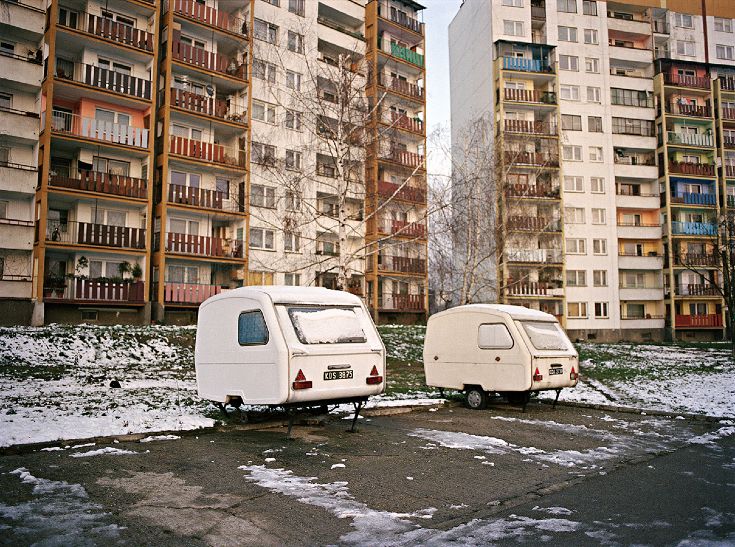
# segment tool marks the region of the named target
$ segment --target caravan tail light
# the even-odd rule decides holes
[[[296,390],[307,389],[312,387],[312,381],[308,381],[303,373],[301,369],[300,369],[292,385],[293,389]]]
[[[543,380],[543,375],[541,375],[538,366],[535,370],[535,372],[532,378],[534,382],[538,382]]]
[[[576,372],[574,367],[572,367],[570,374],[570,380],[574,381],[579,379],[579,373]]]
[[[379,374],[376,366],[373,366],[369,376],[366,379],[366,384],[371,385],[375,385],[379,384],[383,382],[383,377]]]

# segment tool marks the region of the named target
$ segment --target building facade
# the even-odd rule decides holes
[[[490,115],[496,136],[495,154],[499,162],[497,199],[502,237],[497,259],[498,283],[495,299],[544,310],[559,316],[574,339],[627,340],[721,338],[724,327],[724,303],[718,289],[722,279],[713,250],[718,238],[718,219],[727,206],[732,180],[730,91],[735,74],[733,22],[735,7],[707,0],[694,2],[559,0],[495,0],[488,2],[466,0],[450,28],[453,141],[460,138],[462,127],[478,116]]]
[[[87,321],[133,323],[194,321],[198,305],[211,295],[243,285],[270,284],[338,286],[362,295],[378,320],[421,320],[426,310],[426,240],[425,111],[422,7],[412,1],[292,0],[126,0],[118,3],[55,1],[35,9],[10,1],[11,20],[1,28],[23,27],[22,41],[2,45],[0,62],[26,63],[31,69],[4,71],[33,79],[12,84],[20,90],[1,117],[22,133],[24,127],[9,118],[20,105],[41,114],[29,126],[29,133],[11,138],[13,148],[0,141],[1,169],[23,173],[3,178],[0,199],[9,222],[2,222],[3,276],[0,298],[22,297],[34,324]],[[31,32],[24,32],[31,15],[17,16],[14,10],[25,10],[37,17]],[[5,187],[26,177],[24,188]],[[25,256],[24,273],[13,273]]]

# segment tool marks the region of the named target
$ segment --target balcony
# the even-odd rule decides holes
[[[710,90],[711,85],[711,81],[709,77],[702,77],[682,75],[673,73],[663,73],[663,79],[665,85],[675,86],[687,88],[692,88]]]
[[[664,20],[657,20],[653,19],[653,29],[654,33],[663,34],[669,34],[670,32],[668,23]]]
[[[505,254],[505,258],[507,262],[529,263],[539,263],[544,264],[546,263],[561,264],[563,260],[562,250],[558,249],[518,249],[516,250],[507,250]]]
[[[33,144],[37,143],[39,134],[39,115],[38,113],[1,106],[0,107],[0,135],[13,137],[19,141],[25,141],[25,144]]]
[[[396,93],[404,95],[420,101],[424,101],[424,88],[399,78],[394,78],[387,74],[381,72],[379,75],[379,84],[387,89]]]
[[[702,206],[715,206],[717,203],[715,194],[680,192],[670,193],[670,199],[672,204],[680,204]]]
[[[530,296],[547,297],[559,297],[563,296],[564,291],[561,287],[561,281],[555,282],[526,282],[522,283],[509,280],[506,289],[506,294],[511,297],[526,297]]]
[[[618,268],[622,270],[661,270],[663,267],[663,257],[654,252],[647,255],[643,254],[628,254],[620,253],[618,257]]]
[[[735,91],[735,77],[720,77],[719,79],[721,90],[729,91],[731,92]]]
[[[679,145],[697,147],[706,147],[710,148],[714,147],[714,137],[710,134],[690,134],[667,131],[667,143],[670,145]]]
[[[402,273],[423,274],[427,272],[425,259],[399,256],[379,255],[379,261],[378,266],[380,271],[389,271]]]
[[[424,169],[424,156],[414,153],[396,149],[382,155],[380,159],[384,161],[389,161],[414,169]]]
[[[516,183],[506,184],[506,192],[509,197],[537,199],[560,199],[560,191],[559,187],[551,187],[553,186],[539,184],[535,185]]]
[[[721,314],[686,315],[675,314],[675,328],[720,328],[723,326]]]
[[[42,36],[44,27],[44,18],[45,10],[25,3],[15,0],[11,1],[3,2],[4,21],[9,21],[13,26],[27,34],[28,38],[39,38]]]
[[[715,165],[699,163],[681,162],[669,161],[669,173],[708,177],[715,177]]]
[[[415,203],[426,203],[426,191],[422,189],[390,182],[386,181],[378,181],[378,192],[380,196],[391,199],[398,199]]]
[[[504,131],[511,133],[518,133],[539,135],[550,136],[554,136],[558,134],[557,128],[556,124],[539,121],[516,120],[512,119],[504,119]]]
[[[520,152],[510,151],[505,151],[504,154],[505,163],[520,166],[525,165],[541,167],[551,167],[555,168],[559,166],[559,158],[557,154],[518,151]]]
[[[154,34],[143,29],[140,29],[130,25],[116,22],[109,18],[93,14],[82,12],[76,12],[77,17],[70,20],[75,21],[76,25],[72,26],[60,22],[59,25],[67,28],[71,28],[117,43],[132,47],[147,52],[152,53],[154,49]]]
[[[409,17],[406,13],[391,7],[387,2],[382,2],[378,4],[378,12],[379,16],[392,22],[404,28],[406,28],[418,34],[424,35],[424,24],[416,19]]]
[[[53,110],[52,125],[52,131],[56,134],[74,136],[92,140],[144,149],[148,149],[148,129],[113,123],[92,118],[88,118],[62,111]],[[45,112],[42,112],[41,126],[45,124]]]
[[[709,106],[699,106],[690,104],[674,103],[668,103],[666,106],[666,113],[685,116],[708,118],[712,116],[711,110]]]
[[[232,198],[223,192],[201,188],[185,186],[176,184],[168,184],[168,202],[171,203],[185,205],[202,208],[234,212],[244,212],[244,201]]]
[[[401,59],[412,65],[422,68],[424,67],[424,56],[415,51],[401,46],[394,42],[387,44],[384,40],[379,38],[378,43],[378,48],[383,51],[399,59]]]
[[[173,0],[174,12],[191,20],[217,29],[242,36],[243,38],[247,36],[247,24],[244,19],[233,17],[227,13],[213,8],[194,0]]]
[[[15,83],[28,87],[32,87],[36,88],[40,87],[43,73],[42,63],[43,65],[42,50],[38,49],[35,53],[24,56],[18,55],[0,50],[0,74],[11,75]],[[3,2],[3,6],[8,5],[12,5],[12,2]]]
[[[673,256],[675,266],[690,267],[718,267],[719,265],[717,256],[713,254],[678,253]]]
[[[170,253],[231,259],[242,259],[244,256],[244,242],[240,240],[171,232],[167,232],[165,250]]]
[[[126,281],[113,281],[82,279],[72,279],[64,287],[54,286],[48,287],[44,286],[44,300],[50,302],[66,302],[125,304],[142,304],[144,300],[144,284],[141,280],[132,282]]]
[[[506,70],[510,70],[523,72],[544,73],[553,73],[553,68],[547,61],[536,59],[530,59],[504,56],[502,59],[502,68]]]
[[[652,285],[648,286],[638,286],[621,284],[619,288],[619,297],[621,301],[657,301],[663,299],[663,290],[661,286],[656,286]]]
[[[424,303],[425,299],[424,295],[401,294],[397,293],[392,293],[389,295],[385,295],[379,300],[380,310],[387,311],[393,311],[424,312],[425,308]]]
[[[536,90],[514,89],[504,88],[504,100],[510,102],[520,102],[537,104],[556,105],[557,103],[557,97],[555,92]]]
[[[725,176],[729,178],[731,177],[735,177],[735,165],[726,164],[724,167]]]
[[[217,285],[178,283],[166,282],[164,285],[164,302],[168,304],[193,305],[198,305],[213,296],[222,292],[221,286]]]
[[[420,223],[394,220],[396,219],[384,219],[381,228],[381,232],[402,237],[407,237],[423,239],[426,238],[426,226]]]
[[[677,235],[708,236],[717,236],[717,226],[715,223],[699,222],[671,221],[671,226],[672,234]]]
[[[116,196],[147,199],[147,183],[145,179],[92,171],[79,171],[79,178],[75,178],[53,174],[49,176],[50,185],[56,187]]]
[[[185,158],[208,162],[221,165],[225,167],[237,169],[245,167],[245,161],[246,155],[245,151],[220,145],[181,137],[171,134],[170,139],[169,153],[173,155]]]
[[[228,121],[236,122],[246,124],[247,120],[246,108],[244,106],[236,105],[234,101],[202,95],[180,89],[173,88],[170,90],[171,100],[171,106],[177,108],[198,114],[209,116]]]
[[[632,223],[618,222],[617,237],[623,239],[633,239],[637,240],[650,239],[660,239],[662,235],[662,229],[660,224],[656,223]]]
[[[50,221],[47,226],[46,238],[47,242],[62,244],[87,245],[99,247],[137,249],[146,249],[146,229],[73,221],[62,223]]]
[[[384,122],[394,127],[418,134],[423,135],[424,131],[424,125],[422,120],[418,118],[413,118],[401,113],[393,111],[386,112],[383,117]]]
[[[236,58],[213,52],[201,48],[188,45],[177,40],[172,43],[172,55],[174,60],[202,69],[214,72],[244,81],[247,77],[247,67],[246,63],[238,62]]]
[[[731,149],[735,149],[735,136],[728,136],[726,135],[722,137],[723,145],[726,148]]]
[[[60,62],[57,58],[55,75],[57,79],[68,80],[127,96],[150,101],[151,97],[151,81],[139,78],[112,70],[82,63],[76,63]]]
[[[723,107],[721,110],[722,114],[722,118],[726,120],[735,120],[735,108],[727,108]]]
[[[674,286],[675,291],[675,295],[685,297],[689,296],[702,297],[720,297],[722,296],[720,292],[715,286],[708,284],[678,284]],[[667,288],[667,293],[670,293],[670,288]]]
[[[626,209],[658,209],[660,206],[660,199],[659,194],[645,193],[634,194],[618,192],[616,196],[616,207]]]
[[[38,180],[37,168],[33,166],[0,161],[0,191],[18,193],[33,194],[35,193]]]
[[[557,219],[547,219],[542,217],[509,216],[506,222],[506,226],[509,231],[543,232],[561,232],[561,222]]]

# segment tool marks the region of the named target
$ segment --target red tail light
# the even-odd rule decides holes
[[[379,374],[376,366],[373,366],[369,376],[366,379],[366,384],[371,385],[375,385],[379,384],[383,382],[383,377]]]
[[[301,369],[300,369],[292,385],[294,390],[307,389],[312,387],[312,381],[308,381],[303,373]]]
[[[575,381],[579,379],[579,373],[576,372],[574,367],[572,367],[570,374],[570,380]]]
[[[533,378],[532,376],[534,382],[538,382],[543,380],[543,375],[542,375],[537,367],[533,376]]]

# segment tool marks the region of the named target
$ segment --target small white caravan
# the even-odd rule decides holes
[[[363,403],[369,396],[383,393],[385,386],[385,348],[370,315],[360,299],[350,293],[322,288],[270,286],[250,286],[223,292],[206,300],[199,308],[195,353],[195,361],[198,391],[201,397],[222,404],[257,404],[296,407],[318,406],[339,402]]]
[[[423,354],[426,383],[430,386],[466,391],[468,405],[478,410],[487,406],[489,392],[496,392],[506,396],[512,402],[526,403],[531,393],[543,390],[557,390],[557,397],[562,388],[576,386],[579,375],[578,353],[553,315],[519,306],[490,304],[472,304],[452,308],[431,316],[428,322]]]

